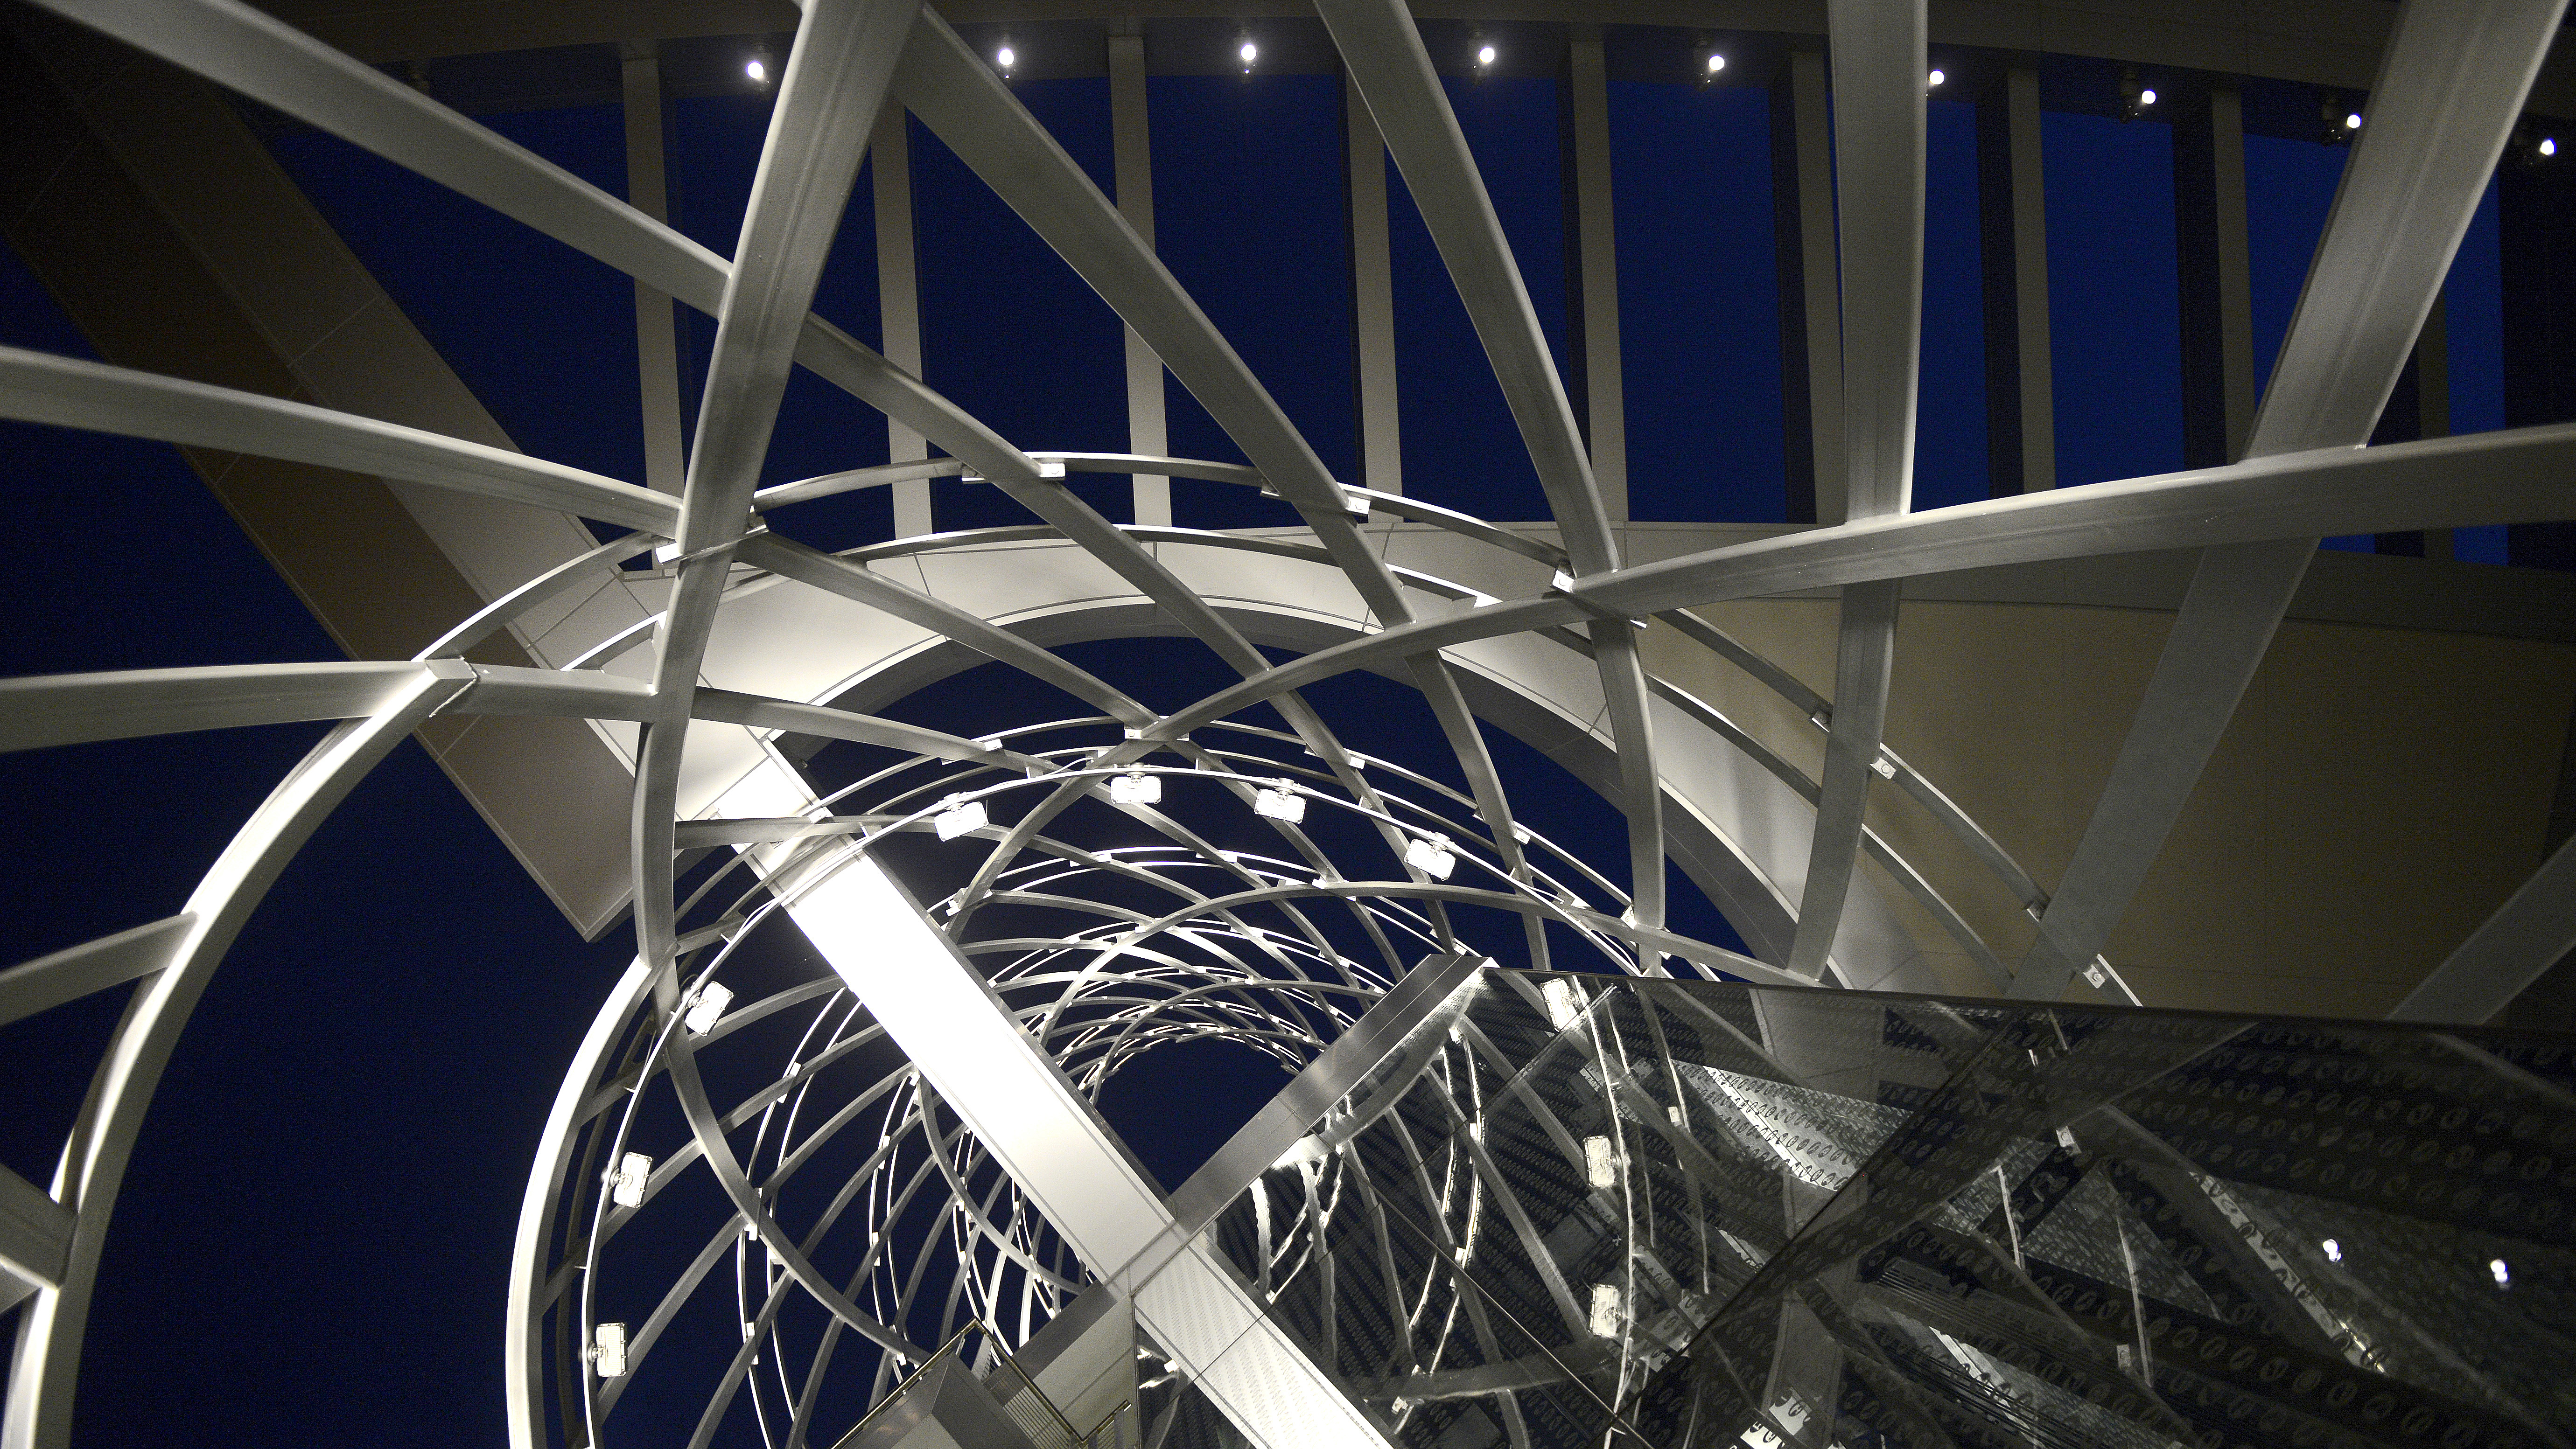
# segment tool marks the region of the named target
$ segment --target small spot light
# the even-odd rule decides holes
[[[1249,74],[1258,57],[1258,48],[1255,42],[1246,37],[1239,46],[1238,54],[1245,73]]]
[[[2505,1260],[2498,1258],[2490,1261],[2488,1266],[2496,1286],[2500,1289],[2509,1289],[2511,1284],[2509,1265]]]
[[[699,1037],[707,1035],[722,1016],[732,1000],[733,993],[720,983],[710,981],[702,985],[693,996],[683,1015],[683,1025],[690,1036]]]
[[[2543,137],[2538,144],[2537,148],[2538,154],[2544,157],[2555,156],[2557,148],[2553,137]]]
[[[1148,805],[1158,803],[1162,796],[1162,782],[1159,776],[1147,774],[1139,768],[1121,776],[1113,776],[1110,781],[1110,795],[1113,802],[1123,805]]]
[[[1619,1285],[1608,1283],[1596,1283],[1592,1287],[1588,1326],[1593,1335],[1605,1338],[1617,1338],[1621,1333],[1623,1313],[1623,1294]]]
[[[2132,66],[2122,68],[2118,83],[2118,92],[2121,98],[2120,119],[2125,123],[2139,119],[2156,101],[2155,91],[2142,85],[2136,68]]]
[[[1287,780],[1281,780],[1275,786],[1259,788],[1255,793],[1253,808],[1257,816],[1294,824],[1302,821],[1306,811],[1306,802],[1303,796],[1295,792]]]
[[[1498,52],[1492,44],[1485,44],[1478,49],[1477,56],[1477,62],[1480,66],[1489,67],[1495,63],[1498,57]]]
[[[988,812],[982,801],[969,801],[953,795],[948,797],[943,809],[933,820],[938,838],[944,843],[983,829],[989,822]]]
[[[1712,53],[1706,59],[1706,73],[1712,76],[1723,70],[1726,64],[1725,58],[1722,54]]]
[[[2324,1240],[2320,1245],[2325,1257],[2329,1263],[2339,1264],[2342,1260],[2342,1251],[2338,1240],[2330,1238]]]
[[[631,1152],[623,1155],[618,1164],[604,1175],[611,1190],[612,1201],[618,1206],[631,1208],[641,1206],[653,1159],[644,1154]]]
[[[998,68],[1005,72],[1009,71],[1016,65],[1016,54],[1014,48],[1005,42],[996,52],[995,59]]]
[[[2346,98],[2338,93],[2328,92],[2320,99],[2319,112],[2324,127],[2318,138],[2324,145],[2348,145],[2363,124],[2362,112],[2348,104]]]
[[[1936,68],[1930,71],[1928,77],[1928,84],[1932,87],[1939,87],[1945,83],[1946,77],[1944,70]]]
[[[1450,839],[1445,835],[1435,835],[1427,839],[1417,838],[1407,844],[1404,854],[1405,862],[1435,879],[1446,880],[1454,870],[1456,858],[1450,847]]]
[[[1616,1155],[1611,1140],[1605,1136],[1589,1136],[1583,1141],[1588,1182],[1595,1189],[1608,1189],[1616,1187],[1618,1180]]]
[[[1573,981],[1558,976],[1545,982],[1541,992],[1552,1028],[1560,1031],[1570,1026],[1579,1018],[1580,1006]]]
[[[605,1379],[623,1377],[628,1371],[627,1326],[620,1321],[596,1324],[592,1349],[589,1356],[599,1377]]]
[[[766,63],[762,58],[755,56],[746,62],[745,71],[747,77],[756,83],[765,84],[768,78]]]

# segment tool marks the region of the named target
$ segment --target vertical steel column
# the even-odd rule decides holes
[[[2425,325],[2369,440],[2372,446],[2448,435],[2447,365],[2443,300],[2438,291]],[[2450,536],[2447,530],[2377,533],[2373,551],[2387,556],[2425,557],[2432,551],[2434,533],[2440,534],[2441,557],[2450,557]]]
[[[1985,327],[1990,496],[2000,497],[2055,487],[2052,372],[2038,78],[2034,69],[2014,67],[1979,99],[1977,148]]]
[[[1596,32],[1570,41],[1566,132],[1568,185],[1565,198],[1571,214],[1572,396],[1591,453],[1596,484],[1611,524],[1622,527],[1629,515],[1611,165],[1603,43]]]
[[[634,282],[646,486],[674,495],[681,491],[684,473],[676,320],[671,297],[639,279]],[[650,43],[628,43],[622,63],[623,103],[630,204],[657,221],[669,221],[663,133],[664,98],[658,64]]]
[[[2503,297],[2503,398],[2506,427],[2523,427],[2576,419],[2576,174],[2564,156],[2545,164],[2509,161],[2498,170],[2500,267]],[[2576,569],[2576,522],[2534,522],[2508,526],[2508,558],[2516,566]]]
[[[1830,0],[1835,211],[1842,265],[1845,496],[1836,520],[1864,521],[1908,512],[1919,390],[1927,129],[1927,18],[1923,0]],[[1829,963],[1862,845],[1867,794],[1881,754],[1902,582],[1883,580],[1843,588],[1830,732],[1817,797],[1816,822],[1788,969],[1817,980]]]
[[[1117,209],[1149,249],[1155,244],[1146,76],[1141,33],[1110,34],[1108,51]],[[1133,327],[1125,330],[1130,452],[1146,456],[1169,455],[1163,364]],[[1172,522],[1169,478],[1139,474],[1133,478],[1133,518],[1137,524],[1168,525]]]
[[[2255,411],[2241,94],[2234,89],[2216,88],[2201,96],[2179,96],[2173,134],[2186,467],[2212,467],[2234,462],[2244,455]]]
[[[869,147],[873,192],[882,325],[882,356],[918,377],[922,367],[907,115],[899,101],[888,100],[875,125]],[[895,536],[912,537],[935,531],[929,480],[911,480],[892,484]],[[887,421],[890,463],[919,461],[928,457],[924,437],[890,417]]]
[[[1835,240],[1826,61],[1820,53],[1791,51],[1785,71],[1773,82],[1774,208],[1777,264],[1780,268],[1784,414],[1791,522],[1841,523],[1846,518],[1846,464],[1839,285]]]
[[[2451,436],[2447,357],[2447,320],[2444,296],[2437,293],[2417,342],[2414,367],[2419,437],[2427,439]],[[2447,560],[2454,556],[2453,534],[2448,528],[2422,531],[2422,556]]]
[[[2373,95],[2372,131],[2355,145],[2247,444],[2252,458],[2366,443],[2432,306],[2565,12],[2563,0],[2527,7],[2508,0],[2406,0],[2385,49]],[[2013,997],[2052,1000],[2099,955],[2173,829],[2314,556],[2314,540],[2295,538],[2206,548],[2109,779],[2041,920],[2041,933],[2016,976]]]
[[[1403,492],[1388,230],[1387,156],[1383,138],[1362,96],[1344,75],[1345,172],[1348,190],[1358,422],[1358,448],[1363,486],[1393,495]]]

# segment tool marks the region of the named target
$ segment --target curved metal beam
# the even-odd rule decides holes
[[[1903,514],[1910,509],[1921,329],[1927,86],[1927,14],[1924,0],[1829,0],[1835,174],[1840,260],[1847,522]],[[1811,979],[1823,974],[1858,865],[1868,792],[1882,748],[1902,584],[1882,581],[1847,586],[1843,591],[1834,697],[1815,825],[1788,969]]]
[[[1392,625],[1412,617],[1405,599],[1350,517],[1351,500],[1230,345],[1100,190],[945,22],[925,10],[895,84],[907,106],[1082,276],[1208,410],[1274,489],[1299,512],[1372,609]],[[1490,821],[1508,835],[1509,804],[1453,679],[1435,667],[1417,671],[1425,693]],[[1160,602],[1169,602],[1136,572],[1141,554],[1131,555],[1094,529],[1083,542]],[[1061,493],[1022,497],[1062,528],[1080,522],[1078,501]],[[1345,757],[1318,720],[1292,720],[1320,755],[1343,771]]]
[[[664,535],[639,530],[585,551],[495,599],[417,653],[415,659],[462,656],[464,652],[518,618],[523,613],[594,577],[616,580],[621,562],[653,547]]]
[[[273,458],[462,491],[664,534],[672,529],[678,511],[671,498],[630,484],[500,448],[288,400],[19,348],[0,346],[0,417]]]
[[[1153,711],[1079,667],[973,614],[852,563],[767,533],[746,541],[737,557],[796,581],[878,609],[954,641],[1089,703],[1127,725],[1140,726],[1154,718]]]
[[[2564,15],[2566,0],[2405,0],[2371,97],[2371,128],[2356,144],[2254,425],[2248,458],[2364,444],[2402,371]],[[2162,849],[2291,603],[2324,528],[2272,541],[2211,550],[2204,556],[2125,741],[2016,980],[2015,997],[2052,999],[2100,953]]]
[[[433,678],[461,686],[473,682],[473,670],[459,661],[203,666],[0,679],[0,752],[209,729],[373,716]]]
[[[111,1214],[150,1100],[188,1017],[239,931],[302,844],[370,769],[468,683],[461,671],[423,667],[373,714],[340,724],[274,789],[209,870],[183,909],[189,923],[164,966],[141,986],[117,1027],[71,1135],[50,1196],[76,1214],[61,1280],[22,1306],[0,1437],[7,1449],[63,1449],[68,1443],[83,1336]]]
[[[1408,186],[1471,318],[1539,477],[1577,578],[1617,569],[1618,550],[1567,394],[1497,215],[1411,16],[1397,0],[1325,0],[1317,7]],[[1664,899],[1663,820],[1643,671],[1626,621],[1603,620],[1591,627],[1621,773],[1621,806],[1627,818],[1633,907],[1641,924],[1661,925]]]
[[[235,0],[40,0],[47,8],[340,137],[509,216],[711,316],[723,313],[732,264],[670,227],[375,69]],[[806,317],[796,346],[798,362],[991,476],[1036,471],[1009,443],[912,375],[819,318]]]
[[[640,957],[631,963],[607,995],[574,1055],[546,1119],[532,1166],[513,1240],[504,1317],[504,1379],[506,1415],[511,1449],[547,1449],[539,1420],[545,1398],[541,1322],[554,1295],[545,1292],[547,1247],[560,1205],[576,1135],[589,1115],[585,1107],[627,1022],[644,1001],[655,973]]]
[[[918,0],[815,0],[805,11],[782,81],[718,317],[676,535],[681,570],[661,630],[652,688],[668,713],[646,729],[637,760],[629,833],[639,955],[658,966],[671,952],[674,801],[687,730],[688,707],[767,449],[800,335],[896,56],[918,8]]]
[[[2389,1020],[2476,1025],[2490,1020],[2518,995],[2576,949],[2576,844],[2562,844],[2533,876],[2391,1010]]]
[[[1765,539],[1641,565],[1531,598],[1467,604],[1309,655],[1169,715],[1150,733],[1169,739],[1280,692],[1358,668],[1375,668],[1429,650],[1581,620],[1599,609],[1633,615],[1820,587],[1999,565],[2292,537],[2315,538],[2327,528],[2372,532],[2547,520],[2567,511],[2565,479],[2576,472],[2576,423],[2552,425],[2367,448],[2323,448],[2205,469],[2014,496]]]

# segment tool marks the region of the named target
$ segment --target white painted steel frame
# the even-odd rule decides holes
[[[336,725],[259,807],[204,877],[171,928],[151,938],[148,957],[127,959],[119,973],[150,963],[116,1030],[73,1130],[49,1196],[73,1218],[56,1279],[22,1306],[0,1438],[6,1449],[61,1445],[69,1436],[82,1339],[108,1225],[142,1118],[186,1020],[240,929],[312,831],[383,756],[470,684],[473,671],[459,662],[413,665],[411,675],[361,716]]]
[[[956,1163],[983,1152],[1096,1274],[1122,1273],[1147,1325],[1260,1442],[1374,1442],[1379,1431],[1285,1339],[1266,1340],[1257,1297],[1196,1249],[1141,1277],[1130,1260],[1169,1214],[1014,1008],[979,977],[951,936],[983,901],[1063,901],[1018,875],[1023,854],[1114,872],[1128,868],[1042,834],[1100,780],[1173,748],[1203,773],[1233,757],[1190,736],[1266,700],[1390,845],[1423,828],[1290,692],[1353,667],[1401,671],[1420,687],[1460,760],[1493,885],[1337,881],[1300,831],[1281,832],[1313,880],[1209,857],[1232,881],[1136,928],[1277,966],[1312,956],[1363,1000],[1377,989],[1338,960],[1297,900],[1348,907],[1399,971],[1392,927],[1447,942],[1442,903],[1493,905],[1568,926],[1652,972],[1666,955],[1759,977],[1821,974],[1857,861],[1873,858],[1969,944],[1975,936],[1865,823],[1869,776],[1885,766],[2043,918],[2042,940],[2009,989],[2054,996],[2115,925],[2239,696],[2319,535],[2552,519],[2566,513],[2576,427],[2551,427],[2362,450],[2562,14],[2558,0],[2408,0],[2245,463],[1910,515],[1906,512],[1921,285],[1923,7],[1832,5],[1841,216],[1839,335],[1812,336],[1848,519],[1811,533],[1622,568],[1589,457],[1510,252],[1412,18],[1392,0],[1324,0],[1319,9],[1466,302],[1553,508],[1562,549],[1395,495],[1391,375],[1367,393],[1374,495],[1335,480],[1151,250],[1148,232],[1099,193],[951,28],[910,0],[813,0],[791,52],[736,259],[731,262],[395,81],[233,0],[39,0],[48,7],[379,153],[633,275],[641,309],[667,294],[717,317],[718,337],[682,496],[326,409],[13,349],[0,350],[0,414],[314,463],[568,511],[635,531],[521,586],[450,630],[420,661],[157,671],[0,682],[0,749],[289,720],[343,720],[255,814],[180,914],[0,973],[0,1021],[139,981],[51,1191],[0,1176],[0,1270],[28,1287],[0,1447],[65,1443],[87,1300],[126,1156],[171,1043],[240,923],[316,823],[393,743],[440,709],[580,715],[643,724],[631,823],[640,955],[584,1043],[548,1122],[513,1262],[509,1331],[512,1434],[542,1443],[541,1326],[565,1290],[540,1274],[576,1139],[594,1119],[619,1031],[679,1001],[681,960],[744,926],[680,935],[671,860],[685,842],[757,844],[763,870],[808,872],[853,831],[918,828],[933,806],[852,824],[773,814],[685,834],[676,811],[690,721],[862,741],[1013,778],[1047,800],[1006,831],[942,931],[869,861],[802,880],[788,908],[921,1070],[906,1122],[952,1110],[980,1145],[933,1136],[957,1211],[1034,1266]],[[919,382],[918,349],[889,361],[808,313],[867,138],[886,135],[890,87],[1120,312],[1141,355],[1170,368],[1253,460],[1250,469],[1164,458],[1027,454]],[[2054,899],[1882,742],[1897,593],[1903,578],[1950,569],[2187,545],[2211,550],[2104,799]],[[751,527],[756,508],[974,469],[1111,572],[1243,673],[1244,682],[1163,718],[995,620]],[[1091,769],[809,702],[707,687],[701,679],[716,618],[777,579],[811,585],[1067,688],[1132,732]],[[1597,675],[1629,826],[1634,898],[1584,906],[1531,862],[1449,652],[1522,633],[1579,650]],[[1374,616],[1368,633],[1271,667],[1233,620],[1152,552],[1187,531],[1114,526],[1042,476],[1038,460],[1261,484],[1299,509],[1316,541],[1253,544],[1334,569]],[[1664,852],[1676,832],[1653,739],[1661,702],[1817,804],[1796,936],[1771,964],[1730,959],[1661,929]],[[1842,667],[1828,702],[1693,618],[1683,632],[1803,706],[1830,730],[1822,781],[1809,781],[1712,710],[1643,672],[1628,621],[1706,603],[1824,585],[1846,588]],[[654,627],[651,679],[471,667],[446,656],[661,538],[679,543],[673,599]],[[780,395],[801,363],[953,455],[754,490]],[[2416,1020],[2490,1012],[2565,949],[2576,875],[2564,851],[2399,1009]],[[1559,587],[1506,602],[1390,568],[1360,531],[1353,507],[1424,521],[1568,575]],[[697,1079],[685,1036],[665,1059],[706,1161],[789,1275],[854,1331],[911,1350],[813,1269],[770,1217]],[[1186,995],[1208,1030],[1265,1031],[1213,987]],[[1267,1405],[1228,1378],[1255,1361],[1306,1386]],[[729,797],[809,809],[782,775]],[[902,973],[848,935],[856,927],[906,943]],[[1242,913],[1275,905],[1305,929],[1270,933]],[[1352,165],[1374,164],[1377,138],[1352,127]],[[1177,849],[1206,851],[1181,823],[1153,817]],[[1821,148],[1801,146],[1802,177],[1821,178]]]

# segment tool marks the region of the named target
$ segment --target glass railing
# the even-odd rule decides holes
[[[1396,1442],[1424,1449],[1520,1445],[2243,1445],[2534,1446],[2568,1443],[2576,1397],[2576,1040],[2511,1033],[1485,970],[1310,1125],[1308,1135],[1218,1213],[1208,1237],[1281,1328]],[[1227,1441],[1221,1418],[1170,1385],[1147,1408],[1205,1432],[1168,1443]]]

